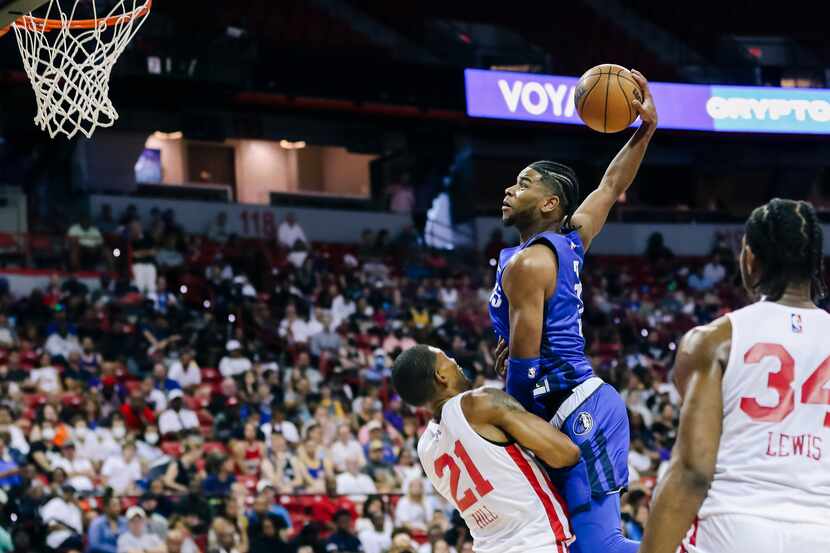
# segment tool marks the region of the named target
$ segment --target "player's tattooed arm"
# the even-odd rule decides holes
[[[684,339],[675,367],[675,379],[684,394],[677,440],[667,475],[657,490],[639,553],[660,553],[676,550],[686,532],[691,526],[704,500],[713,479],[722,428],[723,401],[721,388],[724,371],[728,359],[731,334],[731,325],[726,317],[709,325],[692,330]]]
[[[526,411],[516,399],[501,390],[485,388],[475,391],[464,398],[470,400],[469,410],[465,409],[465,414],[473,424],[494,426],[515,440],[520,445],[531,451],[540,459],[552,468],[559,468],[573,465],[579,460],[580,450],[571,440],[548,422]]]

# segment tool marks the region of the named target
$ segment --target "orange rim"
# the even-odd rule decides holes
[[[95,19],[83,19],[68,21],[65,22],[59,19],[40,18],[31,16],[22,16],[13,23],[30,31],[45,32],[64,28],[73,29],[93,29],[98,27],[103,24],[109,27],[121,24],[128,21],[144,16],[149,13],[152,4],[152,0],[146,0],[144,5],[130,12],[121,15]],[[8,32],[9,27],[0,30],[0,37]]]

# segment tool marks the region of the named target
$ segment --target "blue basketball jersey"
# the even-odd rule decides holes
[[[542,340],[540,347],[540,377],[547,376],[542,382],[549,393],[570,390],[593,375],[592,367],[585,354],[585,342],[582,334],[581,317],[584,307],[581,299],[582,287],[579,276],[584,260],[584,249],[577,230],[564,235],[553,231],[548,231],[537,234],[518,246],[502,250],[499,257],[495,285],[489,301],[489,311],[495,332],[509,344],[509,303],[502,287],[503,272],[514,255],[518,252],[535,244],[543,243],[553,250],[558,260],[558,273],[555,293],[547,300],[544,309]]]

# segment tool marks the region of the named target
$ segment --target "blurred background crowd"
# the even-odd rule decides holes
[[[497,252],[506,245],[496,231],[484,251],[465,255],[429,250],[409,229],[394,237],[366,230],[362,244],[351,246],[307,243],[304,231],[288,213],[275,243],[245,242],[222,231],[221,215],[202,235],[184,235],[170,212],[143,222],[129,209],[110,224],[106,208],[93,222],[86,216],[68,229],[64,252],[55,265],[102,271],[97,287],[54,273],[46,286],[16,297],[5,284],[0,300],[0,476],[2,511],[0,551],[44,549],[102,552],[151,551],[415,551],[429,553],[470,551],[471,541],[462,521],[447,503],[431,493],[414,451],[427,415],[403,405],[387,379],[396,354],[420,341],[435,344],[453,355],[476,385],[502,386],[493,369],[494,337],[487,312]],[[669,379],[675,344],[686,329],[721,315],[744,302],[732,245],[719,235],[707,260],[676,258],[655,233],[644,246],[644,259],[588,257],[583,275],[586,343],[597,374],[620,390],[629,408],[632,441],[630,490],[623,497],[626,535],[638,538],[647,519],[650,492],[669,458],[675,435],[679,398]],[[274,268],[263,271],[263,258]]]

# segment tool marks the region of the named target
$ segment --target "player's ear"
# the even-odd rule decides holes
[[[442,354],[436,355],[434,375],[437,384],[441,386],[447,386],[451,378],[451,374],[449,369],[451,365]]]
[[[551,195],[546,198],[543,204],[541,209],[543,213],[552,213],[561,204],[561,200],[559,196],[555,195]]]

